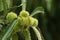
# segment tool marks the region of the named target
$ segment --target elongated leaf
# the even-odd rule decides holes
[[[14,28],[15,23],[16,25],[17,20],[14,20],[10,26],[7,27],[9,27],[6,31],[3,37],[2,36],[2,40],[7,40],[7,39],[11,34]]]
[[[4,18],[7,14],[8,12],[7,8],[8,10],[8,5],[6,1],[7,0],[2,0],[4,12]]]
[[[47,7],[46,5],[46,7],[49,13],[49,15],[53,17],[55,14],[56,9],[56,5],[55,0],[45,0],[46,2]]]
[[[18,36],[15,32],[15,35],[14,33],[10,39],[11,40],[18,40]]]
[[[51,10],[51,8],[52,0],[46,0],[47,5],[47,9],[50,10]]]
[[[22,10],[26,10],[26,0],[21,0],[22,4]]]
[[[5,9],[3,8],[6,3],[7,3],[8,7],[9,8],[10,8],[12,4],[11,5],[12,1],[13,0],[4,0],[7,2],[3,4],[2,0],[0,0],[0,11],[3,11]],[[6,7],[7,7],[7,6],[6,5]]]
[[[4,10],[3,9],[2,0],[0,0],[0,11]]]
[[[33,16],[39,13],[45,14],[44,13],[44,9],[41,7],[37,7],[31,14],[30,16]]]
[[[35,33],[38,38],[38,40],[42,40],[41,32],[40,34],[36,27],[32,27],[32,29],[33,29]]]
[[[6,1],[8,5],[8,9],[9,8],[12,6],[12,0],[6,0]]]
[[[23,30],[23,32],[22,33],[25,40],[31,40],[30,32],[27,30]]]

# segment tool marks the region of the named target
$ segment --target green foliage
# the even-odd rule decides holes
[[[0,0],[0,40],[22,40],[19,38],[22,38],[24,40],[34,40],[32,39],[37,40],[38,39],[39,40],[43,40],[44,37],[44,40],[60,40],[59,36],[60,38],[60,33],[59,35],[60,31],[59,33],[60,28],[59,30],[60,26],[59,28],[60,24],[59,26],[60,19],[59,21],[60,14],[60,10],[59,12],[60,7],[59,6],[60,2],[57,0],[58,1],[54,0]],[[33,34],[31,30],[31,27],[34,31],[35,35]],[[12,14],[10,15],[9,11],[10,13],[12,10]],[[40,29],[41,29],[41,31],[37,30]],[[21,7],[22,5],[22,9]],[[16,17],[16,21],[15,19]],[[30,34],[32,33],[32,35]],[[31,36],[33,35],[33,37]],[[36,35],[36,39],[35,37]],[[13,13],[14,12],[16,13]],[[21,34],[23,35],[20,35]]]
[[[3,11],[4,9],[3,7],[5,7],[4,5],[5,4],[7,8],[7,5],[8,5],[8,8],[10,8],[11,7],[12,0],[5,0],[6,3],[3,3],[3,0],[0,0],[0,11]],[[6,4],[7,3],[7,4]]]
[[[42,7],[38,7],[35,9],[34,10],[31,15],[32,16],[37,15],[35,14],[42,13],[44,16],[44,9]]]
[[[3,35],[1,40],[7,40],[8,36],[9,38],[14,28],[15,23],[16,25],[17,20],[14,20],[12,24],[10,24],[10,25],[6,30],[4,34],[4,37]]]
[[[7,21],[8,20],[9,22],[8,22],[9,24],[7,25],[6,23],[7,26],[9,27],[6,27],[6,30],[4,30],[3,35],[2,35],[1,40],[7,40],[10,39],[10,40],[18,40],[18,35],[16,35],[16,32],[21,32],[22,33],[25,40],[31,40],[31,36],[30,36],[30,33],[28,29],[30,28],[30,25],[32,27],[34,26],[36,28],[38,26],[38,20],[30,16],[29,16],[29,12],[28,11],[25,11],[26,10],[26,0],[22,0],[22,10],[17,18],[17,15],[14,13],[13,12],[8,13],[8,10],[7,10],[8,9],[8,5],[7,2],[5,0],[2,0],[2,3],[3,3],[4,17],[6,16],[6,19],[3,19]],[[37,11],[37,9],[38,9],[38,11],[42,11],[37,8],[37,9],[35,9],[35,12],[33,12],[34,14],[31,15],[35,15],[36,13],[38,13]],[[40,38],[39,38],[41,35],[38,35],[36,34],[38,38],[38,40],[40,40]],[[13,19],[18,18],[16,20]],[[11,23],[13,21],[13,23]],[[7,14],[7,17],[6,14]],[[38,31],[35,32],[35,33]],[[6,19],[8,19],[6,20]],[[40,34],[40,33],[38,32]],[[13,34],[11,35],[11,34]],[[23,10],[24,10],[24,11]],[[40,12],[39,12],[40,13]],[[7,13],[8,13],[8,14]],[[11,22],[10,22],[11,21]],[[10,23],[11,23],[11,24]],[[9,24],[10,24],[10,25]],[[9,25],[9,26],[8,26]],[[16,38],[15,37],[16,37]],[[14,38],[15,38],[15,39]]]
[[[4,33],[3,36],[1,37],[1,40],[8,40],[9,38],[10,40],[18,40],[18,35],[16,34],[16,32],[21,32],[22,33],[22,35],[24,37],[25,40],[31,40],[31,36],[30,36],[30,33],[28,29],[30,28],[30,25],[32,28],[33,26],[35,27],[38,26],[38,20],[34,18],[29,16],[29,12],[24,10],[26,10],[26,0],[22,0],[22,11],[20,12],[19,16],[17,17],[17,15],[14,12],[10,12],[9,14],[7,10],[8,8],[6,1],[2,0],[4,5],[3,6],[4,6],[4,13],[5,13],[6,19],[3,19],[7,21],[8,20],[9,22],[8,23],[10,24],[11,23],[11,25],[6,28],[5,32],[3,32]],[[39,39],[40,36],[38,35],[37,37],[38,37],[38,40],[41,40]],[[17,18],[16,20],[13,19]],[[6,14],[8,15],[6,16]],[[13,23],[11,23],[13,21]],[[13,34],[11,35],[11,34]],[[5,3],[5,4],[4,4]],[[8,14],[7,13],[8,13]],[[6,19],[7,19],[7,20]],[[40,34],[40,33],[39,33]],[[39,36],[39,37],[38,36]],[[16,37],[16,38],[15,37]],[[14,39],[15,38],[15,39]]]

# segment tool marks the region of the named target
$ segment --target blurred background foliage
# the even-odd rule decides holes
[[[34,17],[38,18],[39,22],[39,26],[38,26],[40,29],[43,35],[45,40],[60,40],[60,0],[27,0],[27,11],[29,11],[31,15],[31,13],[36,7],[40,7],[39,6],[44,8],[45,14],[44,15],[38,14],[34,16]],[[9,11],[13,11],[17,13],[18,15],[21,10],[21,7],[15,7],[16,6],[20,5],[21,4],[21,0],[6,0],[6,1],[8,4],[8,9]],[[2,4],[1,0],[0,1],[0,19],[3,14],[4,9],[3,8],[3,4],[2,6],[3,2]],[[14,6],[15,8],[13,8]],[[33,32],[32,31],[32,33],[33,33]]]

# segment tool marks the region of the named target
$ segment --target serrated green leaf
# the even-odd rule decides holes
[[[30,16],[33,16],[39,13],[45,14],[44,13],[44,9],[41,7],[36,7],[38,8],[34,9]]]

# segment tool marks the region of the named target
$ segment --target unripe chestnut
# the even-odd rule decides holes
[[[34,23],[34,18],[33,17],[29,17],[30,25],[31,27]]]
[[[22,17],[23,22],[22,22],[26,29],[29,25],[29,18],[27,17]]]
[[[20,16],[25,17],[29,16],[29,12],[24,10],[22,10],[19,15]]]
[[[34,19],[34,23],[33,26],[36,27],[38,26],[38,21],[35,17]]]
[[[11,12],[7,14],[6,19],[10,21],[13,21],[16,17],[17,19],[17,14],[13,13],[15,12]]]
[[[30,26],[34,26],[34,27],[38,26],[38,20],[36,18],[30,17]]]

